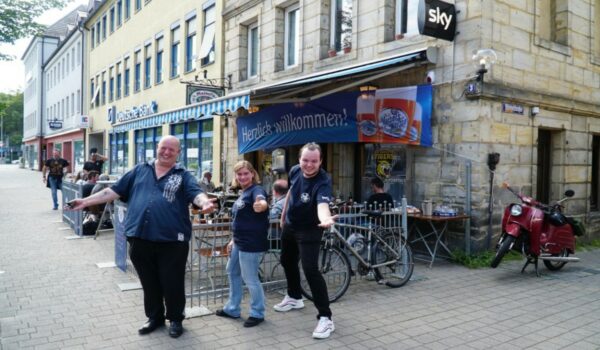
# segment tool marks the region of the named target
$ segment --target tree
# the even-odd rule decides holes
[[[34,19],[46,11],[53,8],[63,8],[67,2],[72,0],[0,0],[0,44],[13,44],[16,40],[30,36],[40,34],[45,28],[45,26],[35,22]],[[14,59],[14,57],[0,52],[0,61],[10,60]]]
[[[22,144],[23,130],[23,93],[18,92],[14,95],[4,93],[0,93],[0,116],[3,121],[3,127],[4,141],[8,141],[11,146],[16,146]]]

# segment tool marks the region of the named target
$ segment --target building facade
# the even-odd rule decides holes
[[[157,143],[162,135],[175,135],[181,140],[182,148],[180,162],[196,175],[208,170],[217,174],[221,172],[221,115],[225,112],[224,105],[213,101],[222,101],[229,81],[222,76],[222,21],[218,20],[222,7],[222,1],[178,2],[159,0],[146,1],[128,0],[103,1],[93,12],[85,24],[88,36],[89,66],[87,73],[87,84],[91,93],[85,104],[93,124],[88,133],[89,147],[97,147],[110,157],[110,173],[121,174],[135,165],[155,157]]]
[[[444,205],[469,214],[471,221],[451,228],[450,244],[461,249],[466,241],[475,250],[490,248],[499,228],[503,207],[515,199],[499,185],[506,180],[522,191],[547,202],[559,199],[567,188],[575,189],[576,197],[566,203],[566,212],[586,223],[588,239],[600,235],[599,189],[600,185],[600,116],[598,106],[600,70],[597,59],[600,4],[595,1],[455,1],[452,12],[447,4],[429,0],[419,13],[418,0],[379,0],[366,2],[353,0],[246,1],[228,0],[224,7],[225,72],[233,77],[233,94],[249,95],[250,109],[238,112],[227,127],[229,163],[242,157],[253,161],[267,178],[275,161],[271,152],[278,144],[269,142],[265,149],[241,154],[240,142],[244,137],[259,138],[271,130],[260,130],[249,136],[234,126],[251,124],[250,118],[262,118],[276,107],[292,110],[342,92],[358,92],[361,87],[379,91],[425,85],[431,86],[431,145],[422,146],[364,139],[358,142],[328,142],[326,138],[318,140],[324,147],[324,166],[333,175],[334,195],[364,200],[369,193],[368,180],[374,176],[383,177],[388,192],[399,201],[404,195],[410,204],[419,207],[424,200],[431,199],[436,207]],[[286,169],[297,162],[298,146],[285,141]],[[494,171],[487,161],[494,152],[499,154],[499,163]],[[437,26],[424,35],[419,32],[419,15],[426,26]],[[385,133],[394,135],[394,130],[380,123],[375,125]],[[454,25],[456,29],[449,39],[447,29]]]

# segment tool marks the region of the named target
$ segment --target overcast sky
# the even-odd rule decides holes
[[[4,61],[0,61],[0,92],[7,92],[22,91],[24,84],[24,66],[22,61],[20,60],[30,41],[31,37],[19,40],[13,45],[0,44],[0,50],[2,53],[12,55],[17,58],[13,61],[6,62]],[[62,10],[49,10],[37,19],[37,22],[47,25],[53,24],[63,16],[81,4],[87,4],[89,0],[75,0],[70,3]]]

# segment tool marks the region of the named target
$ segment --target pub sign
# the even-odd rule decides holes
[[[453,41],[456,31],[456,12],[455,5],[453,4],[438,0],[420,0],[418,10],[418,26],[420,34],[442,39],[449,41]]]

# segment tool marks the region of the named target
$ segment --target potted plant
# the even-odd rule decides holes
[[[328,57],[335,57],[337,55],[337,51],[336,51],[335,47],[330,47],[328,51]]]
[[[351,52],[352,47],[351,44],[348,44],[343,47],[343,52],[346,54],[350,52]]]
[[[348,53],[351,51],[352,45],[351,40],[350,42],[349,37],[345,37],[343,40],[342,46],[343,50],[344,53]]]

